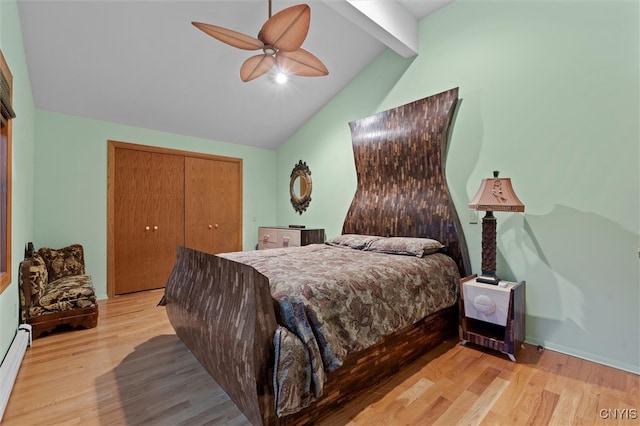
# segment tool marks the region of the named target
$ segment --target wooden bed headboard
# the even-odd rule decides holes
[[[457,261],[461,276],[470,275],[471,268],[465,237],[446,182],[445,163],[450,131],[458,98],[458,87],[450,90],[354,121],[350,123],[357,178],[357,189],[343,225],[342,233],[389,236],[429,237],[442,242],[446,247],[445,252]]]

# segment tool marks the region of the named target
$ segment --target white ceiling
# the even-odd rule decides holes
[[[406,57],[410,56],[413,42],[417,43],[417,20],[454,0],[351,0],[314,0],[305,2],[311,6],[311,26],[303,47],[322,60],[331,73],[325,77],[292,77],[286,85],[276,85],[269,74],[245,84],[240,80],[239,69],[244,60],[257,53],[233,48],[208,36],[191,25],[193,20],[225,27],[254,36],[268,17],[268,0],[201,1],[121,0],[17,0],[31,86],[36,107],[44,110],[220,141],[270,149],[275,149],[329,101],[388,46]],[[287,0],[273,0],[273,13],[299,2]]]

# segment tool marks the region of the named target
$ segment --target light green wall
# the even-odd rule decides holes
[[[501,170],[501,176],[511,177],[517,193],[526,206],[526,214],[498,213],[498,275],[509,280],[527,280],[527,342],[634,372],[640,373],[640,267],[637,253],[640,246],[639,101],[639,6],[637,1],[508,1],[456,1],[420,22],[420,54],[409,62],[388,51],[384,53],[278,150],[278,224],[298,223],[326,227],[328,236],[338,235],[356,185],[348,122],[352,120],[458,86],[462,100],[454,126],[447,164],[448,181],[467,236],[474,273],[480,270],[480,225],[467,224],[467,205],[484,177],[490,177],[493,170]],[[288,174],[300,158],[310,166],[313,179],[313,198],[308,212],[299,217],[289,204]]]
[[[12,261],[12,283],[0,296],[0,359],[3,358],[14,337],[18,323],[18,295],[17,276],[18,266],[23,257],[25,242],[32,238],[33,230],[33,161],[34,139],[34,108],[29,80],[27,74],[23,44],[16,3],[12,1],[1,0],[0,5],[0,48],[13,74],[13,107],[17,115],[12,124],[13,145],[12,166]]]
[[[86,267],[93,277],[94,285],[99,298],[106,298],[107,221],[107,141],[112,140],[233,157],[243,158],[243,246],[245,250],[254,248],[257,243],[257,226],[275,223],[275,170],[275,151],[252,148],[138,128],[38,110],[36,116],[35,180],[37,184],[35,188],[34,246],[61,247],[74,242],[82,243],[85,249]]]

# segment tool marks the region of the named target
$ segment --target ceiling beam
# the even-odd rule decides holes
[[[358,26],[403,57],[410,58],[418,54],[418,20],[400,4],[394,1],[384,0],[323,0],[327,5]]]

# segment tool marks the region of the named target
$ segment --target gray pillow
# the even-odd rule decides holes
[[[347,247],[361,250],[366,249],[366,247],[376,240],[382,239],[385,237],[354,234],[342,234],[344,235],[337,236],[326,242],[326,244],[334,246],[343,247]]]
[[[382,238],[374,241],[363,250],[382,253],[393,254],[407,255],[420,257],[437,252],[444,247],[439,241],[426,238],[402,237],[391,237],[387,238]]]

